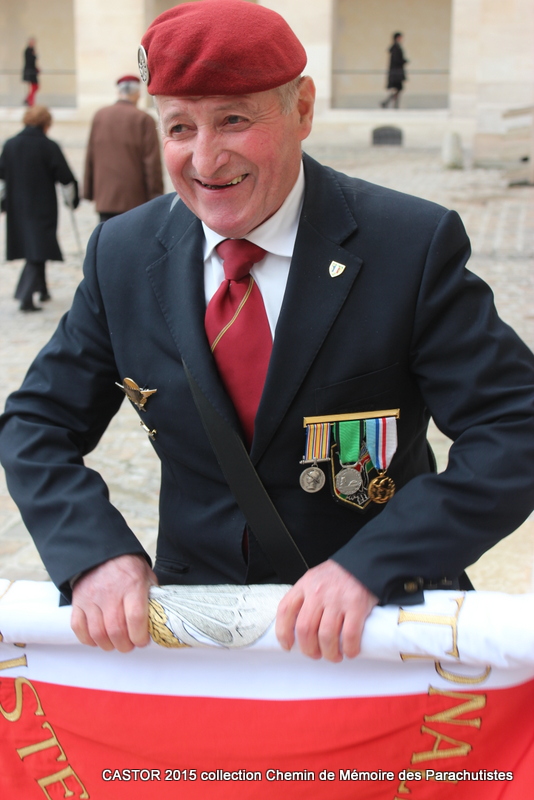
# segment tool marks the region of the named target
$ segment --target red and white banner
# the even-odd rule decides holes
[[[243,647],[235,640],[252,628],[248,615],[257,600],[237,597],[246,587],[227,587],[220,614],[220,599],[211,606],[210,593],[222,587],[180,588],[179,601],[156,589],[154,595],[172,640],[193,640],[201,646],[169,648],[154,643],[126,655],[79,646],[69,628],[69,608],[58,608],[58,591],[49,583],[0,581],[0,797],[4,800],[59,800],[66,797],[99,800],[179,798],[230,800],[270,798],[324,800],[363,798],[385,800],[525,800],[532,795],[534,780],[534,596],[491,593],[429,592],[422,606],[376,608],[366,626],[361,657],[335,665],[280,650],[268,619]],[[272,614],[276,604],[261,597],[261,606]]]

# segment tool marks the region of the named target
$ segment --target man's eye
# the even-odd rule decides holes
[[[187,130],[186,126],[182,124],[177,124],[171,127],[170,134],[180,134]]]
[[[227,123],[231,125],[235,125],[240,123],[244,121],[244,118],[240,116],[236,115],[232,115],[228,117],[227,118]]]

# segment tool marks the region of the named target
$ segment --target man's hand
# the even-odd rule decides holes
[[[86,573],[75,583],[73,591],[71,626],[81,643],[91,646],[98,646],[105,650],[117,649],[121,652],[128,652],[136,646],[143,647],[149,643],[148,622],[148,593],[150,585],[157,585],[157,578],[144,558],[137,555],[123,555],[102,564]]]
[[[295,642],[295,637],[303,654],[315,659],[323,657],[332,662],[341,662],[344,656],[351,658],[359,654],[364,622],[379,599],[345,569],[332,560],[328,560],[307,571],[284,597],[278,607],[276,622],[276,635],[283,648],[289,651]]]

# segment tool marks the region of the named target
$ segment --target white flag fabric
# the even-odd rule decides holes
[[[427,592],[422,606],[375,608],[366,624],[360,657],[337,664],[313,660],[278,647],[272,624],[284,586],[154,587],[151,591],[151,645],[124,655],[81,646],[70,629],[70,607],[58,607],[58,592],[50,582],[0,581],[0,797],[4,800],[57,800],[68,797],[102,800],[178,798],[335,800],[342,798],[433,800],[527,800],[534,784],[534,596],[479,592]]]

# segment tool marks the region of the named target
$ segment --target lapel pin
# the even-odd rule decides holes
[[[144,407],[149,397],[158,391],[157,390],[141,389],[136,382],[129,378],[124,378],[122,384],[116,382],[116,384],[124,393],[133,404],[141,411],[147,411]]]
[[[346,267],[342,264],[335,261],[331,261],[329,268],[329,273],[332,278],[337,277],[343,273]]]

